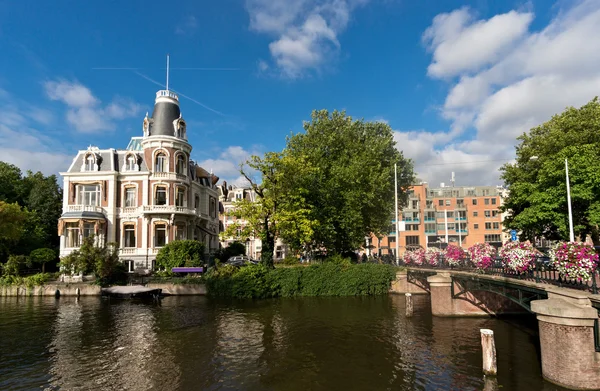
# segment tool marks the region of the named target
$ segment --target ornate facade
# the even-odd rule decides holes
[[[217,183],[218,177],[209,173],[189,158],[193,147],[187,141],[186,124],[181,115],[178,96],[170,90],[157,91],[154,110],[150,118],[147,113],[143,121],[143,137],[133,137],[125,150],[89,148],[78,152],[67,172],[62,172],[64,183],[63,213],[59,221],[60,257],[66,256],[80,246],[84,238],[94,235],[98,244],[113,242],[118,244],[120,257],[128,266],[129,272],[138,269],[153,269],[156,256],[160,248],[173,240],[192,239],[203,242],[207,254],[219,248],[219,217]]]

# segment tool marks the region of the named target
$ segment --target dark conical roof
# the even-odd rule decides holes
[[[174,121],[181,117],[181,114],[177,95],[170,91],[166,90],[162,90],[157,92],[154,108],[152,115],[152,120],[149,132],[149,136],[156,136],[160,135],[169,136],[173,136],[175,130],[174,125]]]

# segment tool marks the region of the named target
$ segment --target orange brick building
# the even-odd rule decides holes
[[[399,214],[399,253],[403,254],[407,249],[434,247],[445,247],[446,243],[452,243],[467,248],[478,242],[486,242],[498,247],[507,240],[507,235],[503,230],[501,212],[499,208],[506,193],[506,189],[493,186],[449,187],[429,188],[427,183],[411,186],[408,196],[408,205]],[[395,221],[391,221],[390,234],[381,237],[371,236],[368,240],[367,254],[394,254],[396,249],[395,236]]]

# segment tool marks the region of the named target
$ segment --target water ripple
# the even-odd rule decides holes
[[[216,301],[201,297],[170,297],[163,300],[161,305],[100,299],[0,298],[0,349],[2,360],[0,367],[0,389],[5,390],[242,390],[481,390],[484,384],[481,374],[480,328],[494,328],[498,352],[499,385],[508,390],[560,390],[541,379],[535,320],[530,318],[510,320],[432,318],[428,296],[414,296],[415,313],[412,318],[404,318],[404,298],[400,296],[370,298],[311,298],[256,301]]]

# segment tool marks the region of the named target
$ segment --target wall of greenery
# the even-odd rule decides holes
[[[261,265],[252,265],[239,268],[228,265],[224,265],[209,271],[204,277],[209,295],[218,297],[257,298],[307,296],[344,296],[379,295],[388,293],[392,282],[395,278],[396,268],[390,265],[376,264],[351,264],[347,262],[325,262],[306,266],[279,267],[271,269]]]

